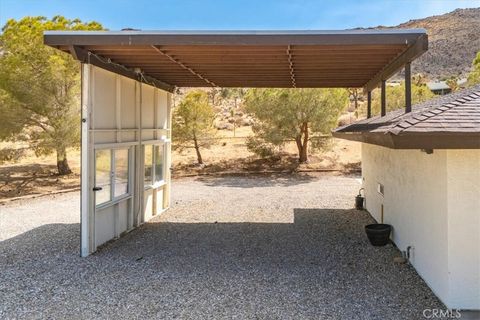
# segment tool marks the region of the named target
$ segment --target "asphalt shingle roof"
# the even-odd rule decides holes
[[[388,113],[383,117],[378,116],[358,121],[352,124],[337,128],[334,132],[343,133],[360,133],[364,132],[377,133],[389,133],[396,135],[407,133],[459,133],[480,134],[480,84],[473,87],[447,95],[438,97],[422,103],[412,106],[412,112],[407,113],[402,109],[393,111]]]

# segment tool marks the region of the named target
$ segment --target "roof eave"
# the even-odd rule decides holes
[[[397,72],[408,63],[410,63],[420,56],[428,50],[428,35],[425,33],[417,37],[414,42],[408,42],[409,48],[384,67],[380,72],[375,75],[375,77],[368,81],[364,88],[365,92],[371,91],[377,87],[383,80],[387,80],[389,78]]]
[[[422,133],[418,132],[412,133],[404,133],[397,135],[391,133],[377,132],[341,132],[335,131],[332,135],[336,138],[377,145],[393,149],[480,149],[480,132],[436,132]]]
[[[391,29],[387,30],[336,30],[280,31],[87,31],[44,31],[44,43],[51,46],[74,45],[195,45],[305,45],[351,45],[360,44],[364,45],[373,44],[414,44],[418,38],[426,34],[426,29]]]

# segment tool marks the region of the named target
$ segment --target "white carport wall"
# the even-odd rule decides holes
[[[99,246],[122,235],[167,209],[170,203],[171,121],[171,94],[146,83],[128,78],[85,63],[82,66],[82,90],[81,189],[81,255],[86,256],[96,251]]]

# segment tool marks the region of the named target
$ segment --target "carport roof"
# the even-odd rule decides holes
[[[82,62],[87,62],[133,78],[138,76],[132,71],[140,69],[143,75],[154,81],[159,86],[170,91],[175,87],[204,87],[208,86],[231,87],[361,87],[370,90],[426,51],[429,47],[425,29],[401,29],[368,30],[322,31],[107,31],[49,31],[44,33],[44,43],[69,53]]]

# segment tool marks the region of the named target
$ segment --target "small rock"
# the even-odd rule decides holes
[[[395,262],[393,263],[403,264],[407,262],[407,261],[404,257],[398,256],[396,257],[394,257],[393,261]]]

